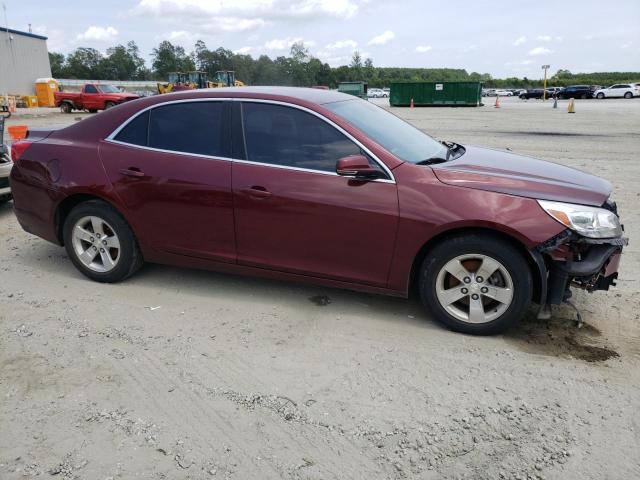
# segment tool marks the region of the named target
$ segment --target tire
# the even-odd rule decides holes
[[[419,281],[420,296],[427,311],[439,322],[454,331],[477,335],[488,335],[502,332],[513,326],[521,319],[531,303],[532,295],[532,276],[527,262],[519,250],[508,242],[496,236],[475,233],[450,238],[436,245],[426,256],[421,267]],[[493,265],[500,265],[488,278],[475,277],[481,265]],[[460,280],[446,271],[445,267],[452,269],[451,265],[460,265],[463,269],[456,274],[465,277]],[[460,299],[447,303],[452,294]],[[502,302],[490,298],[491,294],[502,299]],[[472,313],[471,304],[476,306]],[[475,316],[475,321],[469,319]]]
[[[8,202],[13,198],[11,194],[6,194],[4,195],[0,195],[0,205],[2,205]]]
[[[98,110],[96,109],[89,109],[89,111],[88,109],[89,113],[97,113]]]
[[[587,97],[587,95],[586,94],[582,94],[580,97],[580,99],[586,99]]]
[[[624,98],[626,99],[630,99],[634,96],[633,95],[631,92],[627,92],[624,94]]]
[[[597,100],[598,99],[604,99],[605,97],[604,93],[601,92],[596,95]]]
[[[527,99],[527,96],[523,94],[519,96],[520,99],[525,100]]]
[[[92,280],[105,283],[114,283],[124,280],[140,269],[143,263],[143,258],[136,239],[131,229],[124,218],[110,205],[98,199],[78,204],[69,214],[65,220],[63,228],[63,237],[66,250],[69,257],[78,270]],[[82,236],[91,235],[91,238],[80,238],[74,231],[79,226],[83,227]],[[93,260],[90,265],[88,258],[93,252]],[[107,256],[113,263],[112,267],[108,265]],[[90,254],[82,259],[82,251]],[[95,228],[97,221],[101,221],[100,228]],[[106,246],[111,248],[102,249]]]
[[[60,106],[61,112],[67,114],[72,113],[72,111],[73,109],[71,104],[67,102],[63,102]]]
[[[117,105],[113,102],[109,101],[105,103],[105,110],[107,110]]]

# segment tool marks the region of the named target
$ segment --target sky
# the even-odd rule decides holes
[[[333,66],[348,64],[354,50],[358,50],[364,58],[371,57],[375,66],[392,67],[461,68],[502,78],[510,76],[540,78],[542,65],[549,64],[551,74],[562,68],[575,72],[612,71],[640,71],[640,0],[618,0],[614,2],[583,0],[534,1],[432,0],[120,0],[66,0],[62,1],[0,0],[6,7],[6,23],[4,16],[0,19],[3,26],[25,31],[32,25],[33,32],[47,36],[49,51],[68,53],[78,47],[92,47],[104,52],[109,46],[134,40],[149,63],[152,48],[163,40],[169,40],[190,52],[196,40],[202,39],[211,50],[221,46],[236,52],[274,57],[287,54],[292,42],[303,41],[313,55]]]

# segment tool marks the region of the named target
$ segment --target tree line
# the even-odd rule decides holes
[[[326,86],[334,88],[342,81],[365,81],[372,87],[387,87],[393,82],[434,81],[482,81],[485,87],[496,88],[533,88],[542,86],[542,80],[513,77],[501,79],[493,78],[489,73],[468,72],[464,69],[432,68],[375,67],[371,58],[363,59],[358,51],[354,52],[348,65],[333,67],[310,54],[302,42],[292,45],[288,56],[280,56],[274,59],[264,54],[254,59],[251,55],[236,53],[221,47],[214,50],[209,49],[200,39],[189,53],[182,47],[164,40],[151,51],[151,69],[147,66],[136,43],[131,41],[124,45],[116,45],[106,50],[105,55],[93,48],[80,47],[66,56],[60,53],[49,52],[53,77],[60,78],[113,80],[149,80],[166,81],[170,72],[199,70],[207,72],[211,79],[217,70],[234,70],[238,79],[249,85]],[[621,82],[640,82],[640,72],[623,72],[573,73],[561,69],[548,80],[548,85],[561,86],[576,84],[608,85]]]

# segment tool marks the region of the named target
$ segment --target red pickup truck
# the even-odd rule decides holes
[[[74,110],[87,110],[93,113],[99,110],[104,110],[123,102],[139,98],[137,95],[122,92],[113,85],[105,84],[85,84],[80,92],[55,92],[55,105],[61,108],[62,112],[66,113],[70,113]]]

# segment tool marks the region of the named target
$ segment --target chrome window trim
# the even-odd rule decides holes
[[[258,99],[243,97],[216,97],[214,98],[204,98],[172,100],[148,106],[132,115],[113,131],[104,141],[134,148],[173,154],[220,160],[292,170],[313,173],[317,173],[345,178],[355,178],[339,175],[335,172],[257,162],[248,160],[225,157],[218,157],[209,155],[161,149],[118,141],[114,138],[131,122],[140,115],[155,108],[178,103],[231,101],[235,102],[262,103],[272,104],[299,109],[315,116],[335,128],[368,154],[390,178],[366,180],[370,182],[387,183],[396,183],[395,178],[391,170],[369,149],[344,129],[319,113],[303,106],[278,100]]]

